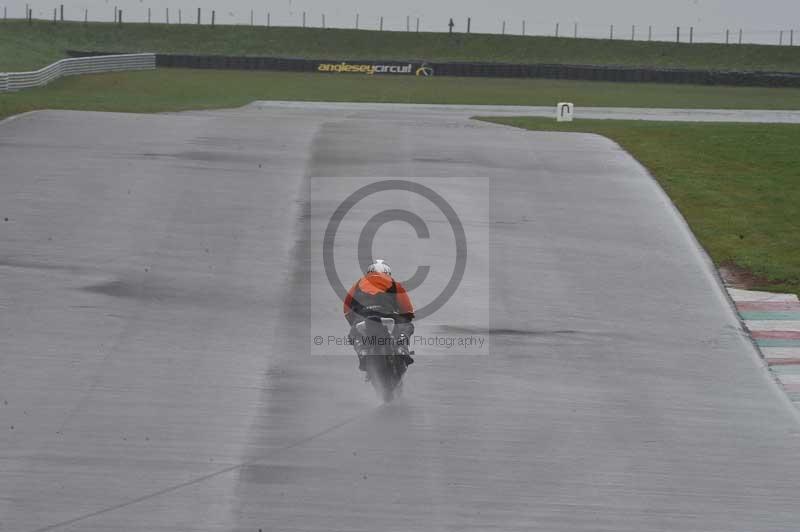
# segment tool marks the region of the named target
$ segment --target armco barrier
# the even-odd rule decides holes
[[[241,57],[174,54],[157,54],[156,63],[158,67],[173,67],[209,69],[266,70],[304,72],[319,72],[319,66],[325,64],[412,66],[412,76],[424,65],[435,76],[534,78],[626,82],[640,82],[710,85],[789,87],[800,87],[800,73],[744,71],[724,71],[584,65],[482,63],[472,62],[424,62],[419,60],[401,61],[349,60],[318,60],[265,57]],[[68,51],[68,55],[81,57],[103,55],[105,52],[86,52]]]
[[[64,76],[134,70],[147,70],[156,68],[156,55],[151,53],[138,54],[110,55],[63,59],[39,70],[30,72],[8,73],[0,73],[0,92],[7,92],[43,86],[54,80]]]

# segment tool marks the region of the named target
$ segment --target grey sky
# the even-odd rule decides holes
[[[596,37],[608,36],[610,24],[615,24],[615,38],[630,38],[632,25],[637,25],[637,38],[645,38],[650,24],[656,38],[673,38],[677,24],[685,28],[694,25],[698,40],[721,40],[726,26],[737,33],[740,27],[745,29],[745,40],[777,43],[779,30],[787,30],[785,38],[788,44],[788,29],[800,29],[800,0],[763,0],[758,2],[739,0],[496,0],[427,1],[423,0],[392,1],[388,0],[340,0],[335,2],[318,0],[291,0],[269,1],[241,0],[198,0],[157,2],[153,0],[30,0],[35,12],[39,17],[52,17],[53,8],[63,2],[69,19],[82,19],[86,7],[92,20],[112,20],[115,4],[124,10],[126,20],[146,20],[148,7],[152,9],[153,21],[164,22],[166,7],[171,9],[171,18],[176,22],[178,9],[182,10],[184,23],[196,19],[196,8],[201,6],[206,14],[216,9],[218,23],[249,23],[251,9],[255,10],[256,24],[265,24],[268,10],[274,25],[299,25],[306,10],[308,25],[319,26],[324,12],[327,25],[334,27],[353,27],[356,13],[360,13],[361,27],[377,28],[379,17],[384,16],[386,29],[405,30],[407,16],[411,17],[412,30],[416,24],[416,17],[420,17],[423,31],[445,31],[448,18],[452,16],[457,23],[456,30],[464,29],[467,16],[472,17],[472,31],[500,33],[503,19],[507,21],[507,32],[519,34],[522,29],[522,21],[526,19],[526,34],[554,34],[556,22],[560,22],[560,34],[571,36],[577,21],[580,35]],[[26,2],[17,0],[0,0],[0,6],[8,5],[9,17],[23,17]],[[800,31],[795,42],[800,45]]]

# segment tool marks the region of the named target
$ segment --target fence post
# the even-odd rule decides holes
[[[522,22],[522,35],[524,36],[526,32],[526,22],[524,19]]]
[[[57,22],[57,8],[54,8],[53,23],[54,24],[58,23]]]
[[[252,27],[254,24],[254,11],[255,10],[251,9],[250,24]]]
[[[380,18],[380,31],[383,31],[384,19],[382,15]]]
[[[555,37],[558,38],[559,36],[559,31],[560,23],[556,23],[555,33]]]
[[[779,46],[782,46],[783,44],[783,30],[780,31],[779,42]]]
[[[690,35],[689,42],[690,44],[693,43],[693,26],[691,26],[690,29]]]
[[[635,25],[632,25],[631,40],[634,41],[635,39]]]
[[[726,28],[726,33],[725,42],[727,46],[729,43],[729,30],[730,29]]]
[[[268,28],[271,26],[271,13],[269,12],[267,12],[267,24],[266,24]]]
[[[215,10],[212,10],[211,25],[212,28],[216,27],[215,26]]]
[[[88,8],[85,8],[84,25],[88,24]]]
[[[64,4],[61,4],[60,7],[60,19],[63,23],[64,19]]]
[[[182,23],[182,11],[183,10],[179,9],[178,14],[178,24],[181,25]]]
[[[794,40],[794,29],[790,30],[790,46],[794,46],[793,42]]]
[[[118,17],[118,8],[116,5],[114,8],[114,22],[117,23],[119,18]]]
[[[471,33],[471,17],[468,17],[467,24],[467,33]]]
[[[32,25],[32,8],[29,8],[28,11],[28,21],[29,25]]]
[[[676,32],[676,42],[679,43],[680,43],[680,28],[678,25]]]
[[[306,26],[306,13],[307,12],[303,11],[302,16],[302,27],[305,28]]]
[[[358,30],[359,28],[359,17],[360,17],[358,13],[356,13],[355,25],[355,29]]]
[[[201,23],[201,8],[197,8],[197,24],[200,25]]]
[[[123,22],[123,10],[119,8],[118,13],[119,21],[119,25],[122,26]]]
[[[418,16],[416,19],[416,32],[419,33],[420,29],[420,19]]]
[[[506,23],[505,19],[502,23],[502,35],[505,35],[506,31]]]
[[[610,27],[610,40],[613,40],[614,36],[614,27],[613,23]]]
[[[148,8],[148,24],[152,23],[151,22],[151,8]]]
[[[410,32],[410,16],[407,15],[406,20],[406,31],[409,32]]]
[[[576,38],[577,40],[578,34],[578,24],[576,21],[574,24],[574,38]]]
[[[741,28],[740,27],[739,34],[738,42],[741,46],[742,43],[742,40],[743,32]]]
[[[167,6],[166,11],[166,24],[169,24],[170,22],[169,12],[169,8]]]

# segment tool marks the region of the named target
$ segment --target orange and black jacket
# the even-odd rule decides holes
[[[380,315],[398,317],[403,321],[411,321],[414,317],[414,309],[407,292],[401,284],[394,281],[390,276],[380,273],[369,273],[357,282],[349,291],[344,301],[344,313],[349,323],[353,324],[357,316]]]

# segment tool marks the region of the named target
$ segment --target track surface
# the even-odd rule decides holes
[[[796,416],[758,359],[694,240],[656,184],[629,156],[603,137],[537,133],[466,121],[462,112],[416,112],[411,109],[252,106],[242,110],[155,116],[43,111],[0,126],[0,531],[176,531],[199,530],[361,531],[458,530],[789,532],[797,531],[800,446]],[[330,293],[311,266],[308,179],[335,176],[492,178],[491,272],[492,356],[419,356],[408,378],[404,400],[383,407],[356,373],[354,357],[310,357],[308,292]],[[321,317],[332,330],[344,324],[335,307]],[[412,251],[418,238],[407,230],[398,245]],[[447,262],[434,255],[429,262],[433,270]],[[474,195],[476,211],[488,199]],[[419,324],[421,334],[439,326]]]
[[[340,110],[344,112],[402,112],[430,117],[437,116],[452,117],[460,115],[465,117],[478,116],[529,116],[555,118],[555,107],[491,105],[445,105],[411,104],[307,102],[285,101],[262,101],[252,104],[250,108],[274,109],[301,109]],[[596,119],[693,122],[800,123],[800,111],[782,110],[737,110],[715,109],[683,109],[584,107],[575,107],[575,118]]]

